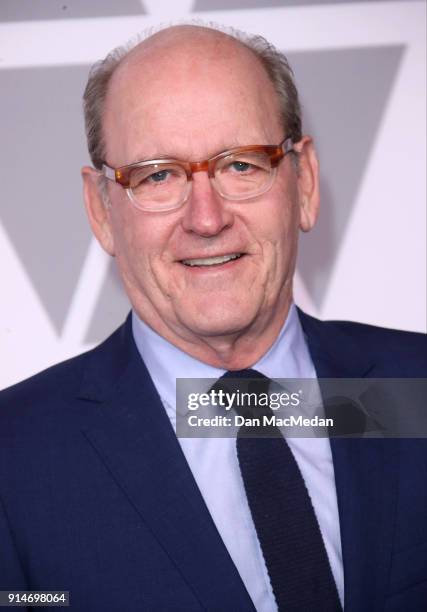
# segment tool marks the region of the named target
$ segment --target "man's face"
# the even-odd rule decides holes
[[[135,208],[120,185],[109,184],[111,207],[108,211],[101,240],[105,248],[116,257],[128,295],[137,314],[162,335],[180,347],[216,338],[225,340],[246,334],[253,338],[271,328],[280,328],[290,303],[302,194],[300,182],[292,156],[288,155],[280,164],[274,184],[268,192],[249,202],[227,201],[215,192],[205,171],[193,174],[192,189],[188,201],[179,209],[162,213],[143,212]],[[193,161],[203,160],[230,148],[255,144],[278,144],[286,136],[280,123],[277,98],[269,80],[253,56],[234,43],[208,36],[207,40],[196,40],[169,47],[162,41],[134,54],[114,75],[107,98],[104,126],[107,149],[106,162],[115,167],[141,160],[165,157]],[[217,265],[190,266],[189,260],[210,258],[238,254],[239,258]]]

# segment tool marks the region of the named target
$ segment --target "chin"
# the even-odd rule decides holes
[[[256,318],[256,313],[239,311],[238,307],[233,308],[233,310],[225,311],[223,307],[216,310],[211,308],[204,311],[194,312],[194,316],[186,316],[181,319],[182,323],[195,334],[199,336],[223,336],[237,334],[248,328]]]

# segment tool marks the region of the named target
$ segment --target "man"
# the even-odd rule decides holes
[[[318,166],[312,140],[302,134],[298,98],[286,60],[262,39],[236,37],[204,27],[180,26],[162,30],[131,49],[116,51],[93,70],[84,96],[88,142],[94,168],[83,167],[85,201],[92,229],[103,248],[115,257],[134,315],[98,349],[51,369],[1,394],[2,463],[0,469],[1,522],[0,587],[9,590],[70,590],[71,606],[78,611],[116,610],[251,611],[293,610],[351,610],[424,610],[427,599],[427,576],[425,518],[427,511],[426,446],[423,440],[278,440],[301,494],[292,513],[283,512],[283,523],[272,526],[278,540],[289,531],[299,551],[305,525],[312,525],[305,558],[300,558],[301,583],[283,590],[259,522],[234,439],[177,439],[174,430],[176,377],[219,378],[228,372],[274,378],[357,377],[425,377],[425,344],[422,336],[347,323],[321,323],[296,310],[291,295],[299,230],[310,231],[316,220],[319,202]],[[286,545],[279,553],[283,583],[295,567]],[[255,506],[265,495],[255,490]]]

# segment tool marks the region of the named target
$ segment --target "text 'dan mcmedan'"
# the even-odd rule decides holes
[[[292,415],[284,418],[278,416],[274,415],[264,415],[261,417],[255,417],[247,418],[237,414],[233,417],[215,416],[210,418],[206,417],[199,417],[195,415],[191,415],[188,419],[189,426],[194,427],[232,427],[230,426],[240,427],[244,426],[249,427],[333,427],[335,421],[331,418],[323,418],[316,415],[310,418],[301,415],[297,416]]]

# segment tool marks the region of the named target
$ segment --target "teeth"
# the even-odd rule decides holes
[[[241,257],[241,254],[237,253],[233,254],[215,257],[195,259],[187,259],[182,261],[183,264],[190,266],[204,266],[219,265],[238,258]]]

